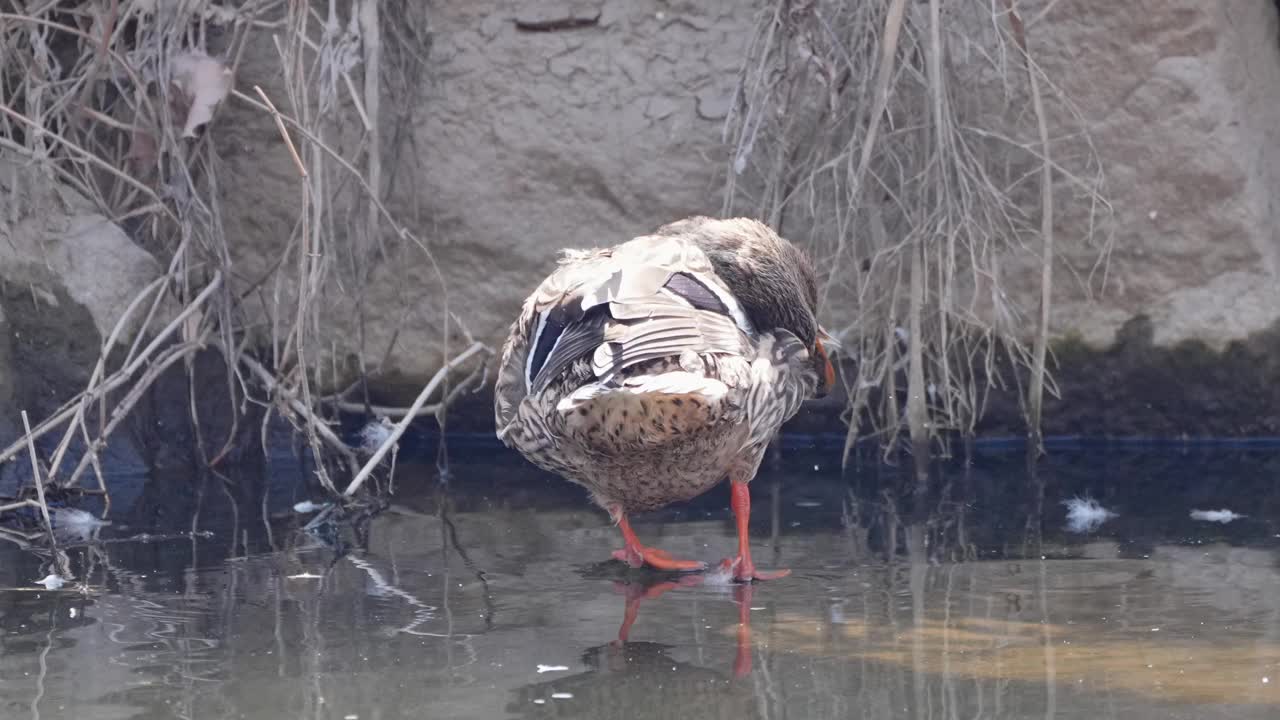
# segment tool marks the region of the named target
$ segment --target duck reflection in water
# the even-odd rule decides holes
[[[629,639],[643,601],[656,599],[673,590],[698,586],[707,581],[703,575],[687,576],[614,581],[614,589],[625,598],[623,618],[615,641],[586,649],[580,657],[587,671],[527,685],[515,690],[507,711],[524,718],[572,717],[609,718],[721,718],[739,720],[763,717],[752,685],[743,681],[752,671],[750,615],[753,589],[751,584],[733,584],[733,601],[738,607],[735,659],[732,674],[674,659],[669,655],[670,645]]]

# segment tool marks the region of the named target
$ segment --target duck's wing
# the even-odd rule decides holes
[[[750,337],[755,332],[727,286],[716,276],[704,252],[680,238],[644,236],[606,251],[570,254],[526,301],[506,347],[498,387],[498,421],[504,425],[525,396],[540,392],[582,358],[590,358],[590,381],[607,380],[626,367],[648,360],[680,354],[687,349],[699,354],[743,355],[751,351]]]

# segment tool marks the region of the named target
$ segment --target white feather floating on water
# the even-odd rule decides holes
[[[58,590],[65,586],[67,580],[56,574],[49,574],[43,579],[35,581],[35,584],[42,585],[48,590]]]
[[[55,508],[51,512],[55,526],[76,531],[88,531],[111,524],[110,521],[105,521],[98,518],[91,513],[84,510],[73,508]]]
[[[91,538],[101,528],[112,523],[102,520],[89,512],[75,508],[60,507],[51,509],[50,513],[55,534],[66,540],[82,540]]]
[[[1091,532],[1111,518],[1116,517],[1116,513],[1103,508],[1095,499],[1075,497],[1062,503],[1068,508],[1067,518],[1069,530],[1073,532]]]
[[[537,664],[537,673],[541,674],[548,672],[560,672],[569,670],[569,667],[564,665],[553,665]]]
[[[68,525],[76,526],[97,527],[111,523],[99,519],[89,512],[80,509],[72,508],[54,508],[51,512],[56,522]]]
[[[294,504],[293,509],[294,511],[301,514],[309,514],[325,508],[329,506],[329,503],[320,503],[318,504],[309,500],[305,500]]]
[[[1210,510],[1198,510],[1192,509],[1189,516],[1194,520],[1210,522],[1216,522],[1225,524],[1248,516],[1242,514],[1238,514],[1228,509]]]
[[[365,452],[371,454],[375,452],[391,437],[394,426],[387,417],[381,417],[377,420],[370,422],[363,427],[360,433],[361,449]]]

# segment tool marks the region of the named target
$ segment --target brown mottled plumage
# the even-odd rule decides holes
[[[498,437],[539,466],[585,486],[619,523],[628,546],[614,555],[635,565],[644,562],[664,569],[696,569],[701,563],[674,560],[663,552],[638,544],[625,515],[693,498],[729,476],[740,530],[740,557],[733,563],[740,578],[755,576],[744,534],[750,499],[745,486],[755,474],[770,439],[805,400],[826,389],[833,377],[816,317],[817,292],[812,267],[803,252],[762,224],[748,219],[717,220],[695,216],[610,248],[565,252],[559,266],[525,302],[506,343],[496,387],[495,410]]]

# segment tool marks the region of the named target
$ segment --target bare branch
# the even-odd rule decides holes
[[[418,412],[447,376],[450,371],[478,353],[490,353],[489,348],[482,343],[476,342],[443,366],[432,378],[419,394],[415,401],[403,418],[396,424],[389,435],[360,470],[342,494],[346,497],[353,496],[384,457],[396,444]]]

